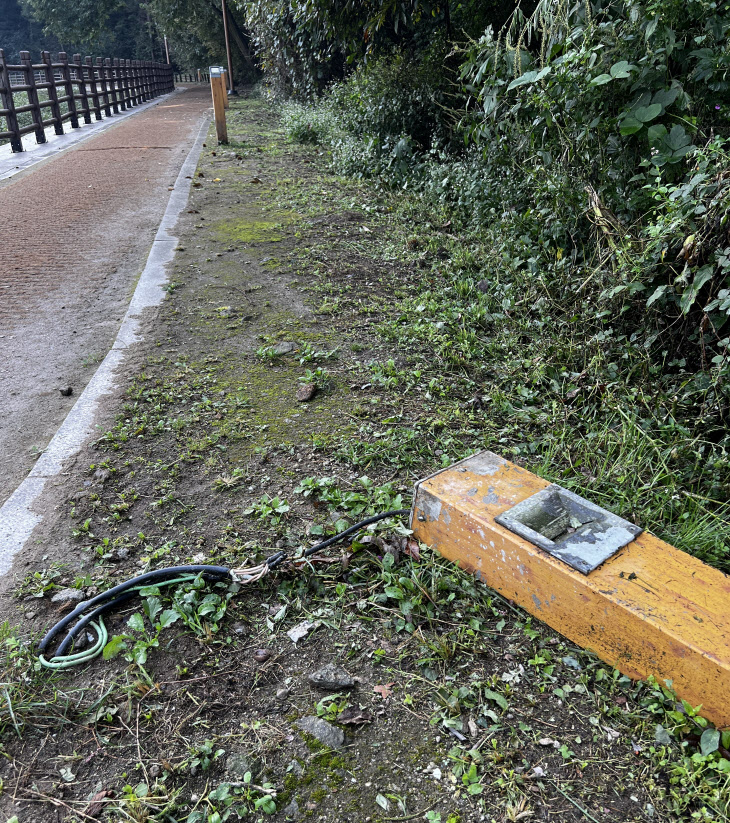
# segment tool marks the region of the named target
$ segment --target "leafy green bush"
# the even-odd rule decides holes
[[[297,142],[305,144],[329,145],[335,142],[342,131],[341,124],[331,107],[326,102],[316,106],[289,102],[282,106],[282,116],[283,124],[290,138]]]

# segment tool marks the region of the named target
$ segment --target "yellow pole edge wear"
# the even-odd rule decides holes
[[[595,569],[584,574],[494,520],[550,483],[490,452],[481,452],[416,483],[410,524],[416,538],[476,575],[480,580],[580,646],[595,652],[602,660],[633,679],[645,679],[652,675],[662,684],[669,679],[675,692],[720,728],[730,726],[730,577],[644,531]]]

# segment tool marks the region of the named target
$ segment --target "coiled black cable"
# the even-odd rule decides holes
[[[91,656],[78,655],[78,659],[68,653],[77,635],[90,624],[100,633],[103,629],[102,615],[136,596],[145,587],[157,585],[168,585],[193,579],[198,576],[210,582],[237,581],[229,568],[210,565],[184,565],[151,571],[124,582],[80,604],[50,629],[38,645],[39,658],[45,667],[61,669],[87,662],[102,651],[100,646]],[[359,530],[384,519],[409,514],[408,508],[380,513],[360,521],[342,532],[311,547],[304,552],[303,557],[308,557],[345,539]],[[67,633],[49,661],[44,656],[52,640],[74,621],[78,620]],[[288,558],[287,551],[281,550],[269,556],[264,562],[270,572]]]

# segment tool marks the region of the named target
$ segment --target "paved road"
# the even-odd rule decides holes
[[[169,98],[68,151],[0,184],[0,505],[33,466],[34,460],[46,445],[113,342],[139,274],[144,265],[173,184],[211,103],[208,89],[194,87]],[[73,387],[73,396],[61,396],[60,388]]]

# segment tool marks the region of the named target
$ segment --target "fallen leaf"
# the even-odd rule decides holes
[[[114,797],[114,790],[103,790],[98,792],[92,797],[90,802],[84,813],[87,816],[92,818],[97,817],[104,807],[106,798],[111,799]]]
[[[367,709],[361,709],[355,706],[351,706],[344,709],[337,718],[337,723],[348,725],[358,725],[373,722],[373,717]]]
[[[420,561],[420,548],[418,542],[412,538],[408,538],[405,545],[404,549],[404,553],[411,558],[416,561]]]
[[[294,643],[296,643],[307,635],[315,626],[315,624],[309,621],[304,621],[287,632],[287,634]]]
[[[213,182],[221,182],[221,178],[220,178],[217,177],[213,179]]]
[[[373,689],[375,693],[380,694],[383,699],[388,698],[392,693],[392,688],[390,688],[394,685],[394,681],[390,683],[377,685]]]

